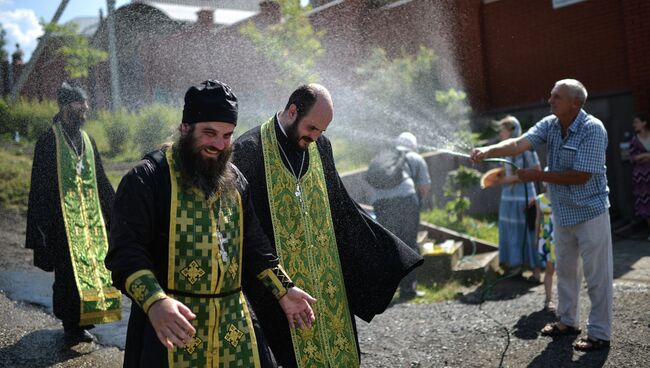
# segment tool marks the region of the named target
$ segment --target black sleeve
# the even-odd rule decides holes
[[[349,195],[335,167],[331,145],[325,136],[318,141],[325,175],[337,244],[351,312],[369,323],[375,315],[383,312],[390,303],[401,279],[423,262],[422,258],[402,241],[371,218]]]
[[[105,220],[107,229],[109,229],[113,202],[114,201],[115,193],[113,186],[108,179],[104,170],[101,158],[95,142],[93,138],[89,136],[92,146],[94,152],[96,173],[98,193],[104,219]]]
[[[125,175],[119,185],[113,205],[109,237],[109,249],[105,261],[107,268],[112,271],[113,282],[116,287],[125,292],[125,283],[127,278],[134,273],[141,270],[155,270],[154,262],[149,247],[155,237],[154,226],[157,207],[154,193],[156,169],[154,164],[148,160],[144,160]]]
[[[255,276],[267,269],[272,268],[278,265],[279,261],[278,257],[272,245],[261,227],[258,219],[254,210],[248,183],[241,173],[238,172],[238,184],[241,195],[244,222],[243,247],[243,272],[245,272],[250,276]]]
[[[54,241],[53,226],[58,202],[54,202],[59,198],[56,174],[56,162],[52,130],[49,130],[40,137],[35,146],[28,203],[26,238],[25,248],[34,249],[34,265],[46,271],[54,271],[54,251],[52,247],[56,246]]]
[[[261,152],[257,145],[253,135],[251,132],[247,132],[236,140],[233,145],[233,157],[232,162],[245,178],[247,178],[254,175],[256,168],[261,157],[256,157],[257,153]]]

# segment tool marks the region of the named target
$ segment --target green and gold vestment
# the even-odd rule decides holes
[[[172,147],[165,152],[171,183],[171,199],[169,217],[169,232],[167,280],[157,280],[152,270],[140,270],[127,277],[125,288],[134,300],[146,313],[157,300],[170,296],[186,305],[197,316],[191,322],[196,331],[191,343],[183,349],[175,348],[168,352],[167,363],[169,367],[260,367],[260,361],[256,338],[247,304],[241,289],[244,223],[241,195],[235,187],[206,198],[201,191],[183,185],[175,151]],[[287,292],[277,276],[284,273],[275,266],[261,272],[258,277],[278,299]],[[164,290],[159,281],[165,285]]]
[[[283,164],[274,128],[274,121],[272,119],[261,126],[261,135],[269,203],[276,247],[281,263],[295,284],[315,297],[319,301],[313,305],[316,321],[311,329],[290,331],[298,367],[358,367],[359,361],[356,340],[351,319],[332,220],[328,195],[320,156],[315,144],[309,145],[309,161],[308,170],[299,181]]]
[[[54,123],[53,128],[56,144],[57,172],[60,201],[75,282],[80,298],[80,310],[79,325],[83,326],[92,324],[112,322],[121,319],[121,292],[113,287],[110,273],[103,264],[108,248],[106,228],[100,205],[97,185],[95,159],[90,139],[85,132],[81,130],[83,151],[79,157],[66,141],[60,123]]]

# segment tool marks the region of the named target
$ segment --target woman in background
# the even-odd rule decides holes
[[[633,177],[633,192],[635,200],[635,214],[646,221],[650,228],[650,127],[648,124],[648,117],[645,113],[640,113],[633,119],[633,127],[636,134],[633,138],[630,147],[630,160],[633,164],[632,179]],[[650,235],[647,239],[650,240]]]
[[[514,168],[510,165],[505,165],[505,175],[499,180],[502,187],[501,199],[499,211],[499,257],[501,265],[513,273],[520,274],[526,266],[533,271],[533,275],[529,280],[535,283],[540,283],[540,277],[542,261],[538,255],[535,239],[534,223],[527,225],[526,212],[528,203],[536,199],[536,192],[533,183],[522,183],[517,176]],[[517,137],[522,134],[521,126],[518,120],[512,116],[508,116],[498,122],[499,136],[501,140]],[[520,168],[529,168],[540,170],[540,164],[537,154],[533,151],[528,151],[518,156],[504,158]]]

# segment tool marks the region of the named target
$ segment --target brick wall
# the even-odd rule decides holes
[[[420,45],[431,47],[439,54],[443,81],[466,90],[473,108],[480,112],[491,112],[544,104],[554,80],[566,77],[574,77],[584,82],[592,97],[620,92],[633,93],[637,110],[650,110],[650,0],[591,0],[554,10],[550,0],[423,0],[399,1],[381,8],[367,8],[367,0],[335,0],[312,12],[310,18],[315,29],[326,31],[323,45],[328,52],[316,69],[347,78],[355,78],[354,67],[363,60],[371,48],[382,47],[393,57],[406,53],[414,53]],[[237,32],[237,25],[204,35],[199,28],[174,27],[170,21],[142,5],[131,4],[118,10],[118,17],[123,18],[128,8],[135,16],[117,21],[120,50],[122,81],[140,81],[138,99],[147,104],[160,89],[180,97],[187,86],[209,76],[226,80],[239,91],[246,92],[267,88],[259,85],[260,77],[273,81],[278,72],[256,53],[251,44]],[[38,64],[49,63],[47,68],[37,68],[23,94],[35,96],[49,77],[57,81],[46,85],[47,95],[54,91],[63,74],[50,55]],[[105,107],[111,91],[107,62],[93,69],[89,86],[98,106]],[[262,2],[264,11],[254,20],[261,25],[277,22],[277,10],[270,1]],[[131,40],[124,41],[122,29],[140,27]],[[98,46],[106,47],[103,25],[95,38]],[[286,96],[290,91],[272,91],[277,95]],[[140,69],[140,73],[130,70],[134,65]],[[325,79],[324,84],[335,83]]]
[[[529,104],[544,103],[555,80],[569,77],[578,79],[584,83],[591,95],[605,94],[630,89],[630,74],[627,65],[628,54],[625,33],[625,25],[621,2],[616,0],[592,0],[554,10],[550,0],[502,0],[483,4],[483,31],[485,43],[485,56],[488,91],[491,110]]]
[[[622,2],[624,22],[624,29],[626,38],[627,56],[629,66],[630,82],[635,100],[635,108],[639,111],[650,111],[650,1],[644,0],[628,0]]]

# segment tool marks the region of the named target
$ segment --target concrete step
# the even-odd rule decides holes
[[[499,267],[499,260],[498,251],[492,251],[472,255],[461,258],[458,263],[456,263],[452,270],[452,277],[457,280],[465,284],[471,284],[479,282],[483,280],[486,274],[496,272]]]
[[[448,240],[434,245],[431,241],[422,245],[423,250],[421,254],[424,259],[424,264],[416,269],[418,281],[430,284],[435,283],[444,282],[452,278],[452,271],[454,267],[460,260],[463,256],[463,245],[461,241]]]

